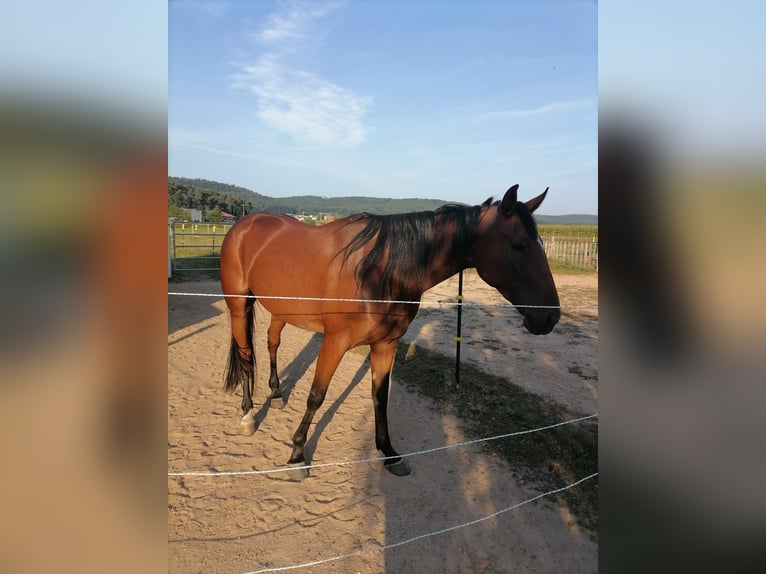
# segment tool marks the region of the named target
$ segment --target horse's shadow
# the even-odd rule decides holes
[[[322,343],[322,333],[314,333],[311,338],[295,358],[285,367],[280,371],[280,390],[285,403],[287,403],[297,383],[306,373],[311,364],[316,360]],[[256,414],[254,415],[256,428],[259,428],[261,424],[266,417],[271,406],[271,402],[267,399]]]
[[[306,373],[310,365],[315,361],[322,343],[322,337],[321,333],[315,333],[309,341],[291,363],[280,372],[280,389],[285,402],[289,401],[290,396],[297,383]],[[319,420],[315,425],[314,431],[306,443],[304,451],[305,461],[309,464],[318,442],[320,436],[329,423],[340,406],[363,379],[370,369],[369,355],[359,368],[345,389],[324,412]],[[257,430],[266,418],[271,407],[271,401],[267,399],[254,416]]]
[[[280,373],[280,390],[285,401],[288,402],[291,394],[298,382],[306,373],[311,364],[316,360],[322,343],[323,337],[321,333],[314,333],[311,338],[299,353]]]
[[[341,405],[360,382],[364,379],[370,368],[369,355],[360,366],[345,389],[325,411],[317,423],[314,431],[305,446],[304,453],[306,464],[310,464],[318,442],[319,438]]]

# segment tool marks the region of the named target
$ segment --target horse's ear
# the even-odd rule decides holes
[[[540,195],[526,202],[526,205],[531,212],[533,212],[538,208],[545,198],[547,194],[549,188],[546,186],[546,190]]]
[[[505,195],[498,208],[501,214],[506,215],[512,213],[516,206],[517,200],[517,193],[519,185],[515,184],[506,191]]]

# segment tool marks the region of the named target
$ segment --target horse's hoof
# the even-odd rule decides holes
[[[256,429],[256,424],[254,415],[253,415],[252,410],[242,417],[240,424],[241,426],[241,433],[246,436],[249,436],[255,433]]]
[[[286,406],[286,402],[283,397],[272,397],[270,400],[270,407],[273,408],[282,409]]]
[[[387,470],[396,476],[406,476],[411,473],[411,469],[404,460],[397,461],[399,462],[384,465]]]
[[[306,462],[297,462],[295,463],[288,463],[288,465],[292,470],[289,471],[290,480],[294,481],[299,482],[309,477],[309,470],[306,466]]]

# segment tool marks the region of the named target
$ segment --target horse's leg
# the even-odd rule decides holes
[[[400,476],[410,475],[410,468],[392,447],[389,435],[387,417],[387,409],[390,378],[396,347],[398,341],[374,343],[371,347],[370,359],[372,375],[372,395],[375,417],[375,432],[376,448],[381,451],[385,457],[393,457],[384,461],[385,468],[395,475]]]
[[[307,409],[301,422],[293,437],[293,449],[288,464],[295,465],[305,465],[304,452],[304,446],[307,439],[307,433],[316,412],[323,403],[329,384],[344,354],[349,348],[338,338],[325,335],[320,350],[317,361],[315,374],[307,401]],[[293,479],[304,479],[308,474],[307,470],[293,472]]]
[[[285,401],[279,389],[280,382],[278,377],[276,355],[281,342],[281,333],[286,323],[272,317],[267,333],[268,349],[270,360],[270,369],[269,386],[271,391],[269,397],[271,406],[282,408],[285,406]]]
[[[252,395],[254,390],[255,370],[255,355],[253,345],[252,335],[254,316],[254,299],[241,297],[227,297],[226,302],[230,312],[232,337],[229,360],[225,377],[226,390],[233,391],[239,381],[242,385],[243,397],[241,405],[243,414],[241,422],[243,434],[253,434],[255,430],[255,421],[251,411],[253,407]]]

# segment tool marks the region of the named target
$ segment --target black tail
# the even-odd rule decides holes
[[[248,298],[246,301],[246,336],[247,346],[251,357],[250,361],[246,360],[240,353],[236,340],[232,334],[231,340],[229,356],[224,374],[224,390],[227,392],[233,392],[240,384],[249,382],[254,380],[256,362],[253,341],[254,311],[254,299]]]

